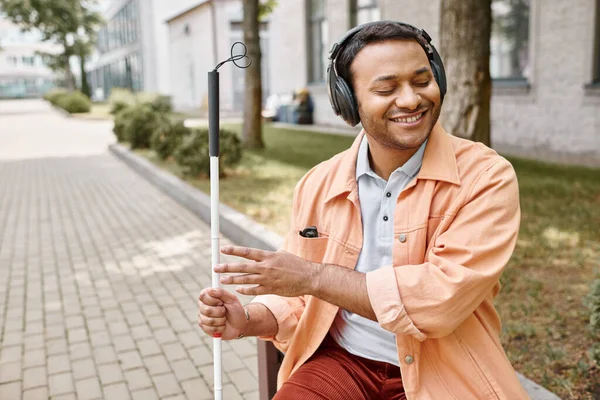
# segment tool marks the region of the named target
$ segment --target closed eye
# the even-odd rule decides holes
[[[418,82],[413,85],[420,87],[425,87],[429,85],[430,81],[431,80],[428,80],[424,82]]]
[[[392,89],[388,90],[379,90],[374,92],[375,94],[385,96],[392,94],[395,90],[396,89]]]

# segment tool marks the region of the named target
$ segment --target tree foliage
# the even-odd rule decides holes
[[[59,55],[43,54],[44,58],[49,62],[49,66],[56,71],[63,71],[66,75],[68,84],[72,79],[69,63],[69,58],[74,55],[79,57],[82,76],[82,91],[89,96],[89,91],[85,71],[85,59],[92,53],[96,38],[96,32],[102,21],[102,17],[94,8],[97,0],[0,0],[0,8],[10,21],[18,25],[24,30],[38,29],[42,33],[44,41],[52,41],[63,46],[63,53]]]

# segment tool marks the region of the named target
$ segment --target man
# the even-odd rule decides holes
[[[331,102],[335,112],[351,125],[361,122],[364,128],[350,149],[315,167],[298,183],[294,195],[292,226],[281,251],[271,252],[239,247],[224,247],[221,252],[250,260],[215,267],[222,275],[222,284],[251,285],[235,288],[239,293],[257,296],[245,310],[235,296],[221,289],[204,289],[199,296],[199,326],[208,334],[221,333],[224,340],[253,335],[272,342],[286,354],[279,372],[279,390],[274,399],[507,399],[514,400],[527,398],[499,342],[500,321],[492,303],[499,290],[499,278],[515,246],[520,218],[517,181],[512,165],[486,146],[448,135],[437,121],[446,87],[442,63],[425,32],[402,23],[377,22],[354,29],[332,50],[329,84]]]

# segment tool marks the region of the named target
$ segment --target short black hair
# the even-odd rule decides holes
[[[363,48],[372,43],[378,42],[380,43],[389,40],[416,40],[424,49],[428,45],[427,41],[421,34],[421,30],[399,23],[385,21],[374,25],[368,26],[361,30],[346,42],[336,59],[336,68],[338,75],[343,78],[353,88],[353,78],[351,69],[351,65],[356,56]]]

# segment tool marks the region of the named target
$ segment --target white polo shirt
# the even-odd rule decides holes
[[[390,176],[387,182],[376,174],[371,168],[368,155],[369,146],[366,134],[360,145],[357,159],[356,174],[363,227],[363,246],[355,270],[364,273],[392,264],[392,253],[394,237],[394,214],[398,196],[405,187],[418,173],[421,167],[427,140],[423,143],[415,154],[401,167],[395,170]],[[331,335],[338,344],[352,354],[368,359],[385,362],[399,366],[396,344],[395,334],[385,330],[376,322],[345,310],[340,309],[330,330]]]

